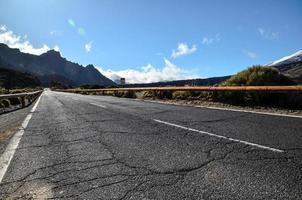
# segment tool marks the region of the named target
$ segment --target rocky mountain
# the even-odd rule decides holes
[[[37,77],[34,76],[30,74],[13,70],[9,69],[1,68],[1,65],[0,68],[0,88],[4,88],[8,89],[17,88],[36,87],[40,86],[40,82]]]
[[[115,83],[103,75],[92,65],[88,65],[85,67],[76,63],[71,62],[62,57],[59,52],[52,50],[38,56],[20,52],[19,49],[14,49],[10,48],[6,45],[0,43],[0,61],[1,65],[7,68],[24,72],[30,73],[38,77],[41,82],[43,86],[49,86],[52,81],[56,81],[64,84],[73,86],[89,84],[93,85],[108,86],[115,85]]]
[[[293,54],[282,58],[269,64],[268,66],[273,67],[280,71],[283,74],[290,77],[292,79],[299,84],[302,84],[302,50],[299,51]]]
[[[302,62],[302,50],[299,51],[291,55],[287,56],[284,57],[276,61],[272,62],[272,63],[268,65],[271,66],[277,66],[289,64],[300,62]]]

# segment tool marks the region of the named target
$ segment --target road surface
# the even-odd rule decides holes
[[[0,199],[43,199],[47,198],[61,199],[200,199],[302,199],[302,119],[287,117],[179,106],[168,105],[104,96],[91,96],[45,91],[36,104],[22,130],[22,137],[15,151],[0,185]],[[5,115],[19,117],[13,112]],[[0,123],[5,119],[0,115]]]

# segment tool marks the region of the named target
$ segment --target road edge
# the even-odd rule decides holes
[[[182,106],[200,108],[205,108],[210,109],[227,111],[238,112],[251,113],[256,114],[267,115],[285,117],[298,118],[302,119],[302,115],[294,115],[277,113],[267,112],[255,111],[251,110],[237,109],[231,108],[227,108],[212,106],[193,105],[184,104],[173,102],[167,102],[155,100],[139,99],[135,99],[133,100],[140,101],[154,103],[169,105]],[[125,97],[124,99],[126,99]]]
[[[12,159],[18,147],[20,141],[29,122],[32,117],[32,115],[35,111],[43,94],[44,93],[42,93],[37,100],[34,105],[30,112],[26,117],[22,123],[21,127],[19,129],[10,140],[5,150],[1,156],[0,159],[0,183],[1,183],[4,177]]]

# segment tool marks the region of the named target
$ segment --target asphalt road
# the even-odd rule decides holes
[[[45,91],[26,128],[0,186],[0,199],[42,199],[46,198],[65,199],[225,199],[302,199],[302,119],[286,117],[227,111],[143,102],[135,100],[101,96],[91,96]]]
[[[8,143],[10,139],[18,129],[21,125],[24,119],[28,114],[33,106],[33,104],[31,104],[31,105],[22,109],[19,109],[8,113],[0,114],[0,155],[4,152],[5,148]]]

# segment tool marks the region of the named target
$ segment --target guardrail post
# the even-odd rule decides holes
[[[25,102],[26,104],[25,100],[25,96],[24,96],[22,97],[21,98],[21,103],[22,107],[25,107]]]
[[[34,97],[34,95],[30,95],[29,97],[28,95],[28,103],[31,104],[32,100]]]

